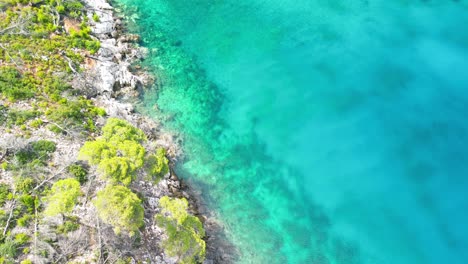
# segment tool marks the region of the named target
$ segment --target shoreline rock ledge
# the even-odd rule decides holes
[[[130,66],[145,58],[147,54],[146,49],[138,46],[139,36],[124,32],[122,20],[115,15],[114,8],[105,0],[83,0],[92,29],[92,33],[101,43],[101,47],[96,56],[87,56],[83,78],[75,78],[75,85],[81,89],[87,97],[94,101],[96,105],[104,108],[110,117],[116,117],[124,119],[143,130],[156,145],[166,148],[168,156],[171,161],[171,170],[158,184],[142,181],[137,182],[134,186],[145,198],[145,220],[146,226],[142,234],[142,242],[146,244],[142,249],[136,249],[134,253],[151,262],[142,263],[176,263],[176,259],[164,255],[157,246],[161,241],[162,230],[153,224],[153,215],[159,212],[158,204],[159,198],[165,195],[173,197],[184,197],[188,200],[191,213],[199,217],[203,223],[206,233],[206,264],[229,263],[234,263],[238,256],[236,248],[226,239],[225,229],[214,213],[206,207],[200,191],[195,190],[190,183],[186,183],[178,178],[173,169],[175,163],[182,153],[174,136],[167,133],[161,132],[161,128],[154,120],[135,112],[132,103],[137,102],[140,92],[155,80],[151,75],[143,71],[133,73]],[[100,17],[98,21],[93,20],[94,13]],[[149,252],[149,248],[155,252]]]

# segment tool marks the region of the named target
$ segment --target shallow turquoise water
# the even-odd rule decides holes
[[[165,129],[182,133],[186,158],[178,167],[179,173],[197,184],[226,225],[229,237],[241,251],[240,263],[454,263],[468,263],[468,67],[468,1],[444,1],[370,0],[354,1],[322,0],[310,1],[263,0],[225,1],[117,0],[127,6],[124,10],[136,25],[133,29],[143,36],[142,44],[152,50],[145,64],[159,76],[159,86],[144,95],[144,107],[149,114],[164,121]]]

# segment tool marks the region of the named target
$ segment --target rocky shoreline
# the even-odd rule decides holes
[[[125,119],[145,132],[151,141],[159,147],[164,147],[171,162],[171,171],[156,185],[143,181],[136,182],[133,187],[146,197],[145,208],[145,218],[146,226],[142,236],[146,245],[145,252],[141,252],[142,256],[154,263],[174,263],[175,260],[164,256],[156,246],[160,243],[162,231],[151,223],[154,215],[159,212],[158,205],[159,198],[165,195],[179,198],[184,197],[188,200],[191,213],[199,217],[203,224],[206,231],[206,258],[205,263],[232,263],[236,261],[237,252],[235,248],[225,237],[224,227],[211,211],[205,206],[200,192],[193,189],[186,183],[178,178],[173,169],[176,161],[180,158],[182,154],[179,144],[173,135],[162,132],[160,126],[153,120],[134,111],[133,104],[137,102],[139,94],[147,87],[154,82],[154,77],[140,69],[136,70],[131,67],[145,58],[147,51],[143,48],[138,46],[139,35],[125,33],[124,24],[118,16],[111,5],[104,0],[84,0],[93,35],[101,42],[101,47],[96,56],[87,56],[86,62],[84,66],[86,72],[79,78],[75,78],[73,86],[78,87],[98,106],[104,108],[109,116]],[[100,19],[93,19],[93,15],[97,15]]]

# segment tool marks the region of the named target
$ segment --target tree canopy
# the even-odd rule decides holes
[[[202,239],[205,234],[202,224],[198,218],[188,213],[188,201],[185,199],[171,198],[167,196],[163,196],[159,202],[162,209],[162,213],[155,216],[156,223],[165,230],[167,236],[162,245],[166,253],[170,256],[178,258],[178,262],[183,263],[202,263],[205,257],[206,249],[205,241]]]
[[[97,139],[99,140],[85,142],[79,153],[78,159],[88,161],[90,164],[95,165],[99,164],[102,160],[110,158],[117,155],[115,146],[110,145],[106,141]]]
[[[145,134],[139,129],[134,127],[126,121],[114,118],[109,118],[102,130],[103,132],[102,137],[94,141],[86,142],[81,149],[78,158],[87,161],[93,165],[97,165],[99,169],[103,174],[103,178],[111,180],[114,183],[121,183],[125,185],[129,185],[135,177],[136,170],[142,167],[144,163],[144,158],[146,153],[144,147],[139,143],[145,140]]]
[[[126,121],[121,119],[113,118],[108,118],[106,125],[102,129],[103,134],[102,137],[108,142],[115,143],[119,143],[123,142],[127,140],[141,143],[146,140],[146,136],[144,134],[140,129],[136,128]]]
[[[76,179],[71,178],[67,179],[60,180],[54,183],[49,194],[46,199],[48,204],[43,214],[50,216],[54,216],[61,213],[68,213],[72,211],[75,205],[80,194],[80,183]]]
[[[98,211],[98,214],[102,221],[113,226],[115,234],[119,234],[123,231],[127,232],[132,237],[144,223],[143,221],[144,217],[144,210],[141,204],[141,201],[136,194],[126,187],[117,185],[109,185],[97,193],[97,196],[93,202]]]
[[[148,156],[147,161],[149,165],[149,172],[153,179],[159,179],[161,178],[169,172],[169,162],[167,158],[166,157],[166,153],[165,149],[161,148],[157,149],[156,154],[153,154]]]

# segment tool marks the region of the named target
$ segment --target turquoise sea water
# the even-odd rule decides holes
[[[226,225],[229,238],[241,251],[240,263],[352,263],[386,264],[468,263],[468,1],[364,0],[349,1],[329,0],[209,0],[186,1],[164,0],[118,0],[136,26],[131,29],[142,35],[142,45],[152,50],[145,64],[159,77],[157,86],[143,96],[144,110],[163,121],[165,129],[182,134],[186,159],[178,164],[178,172],[201,188],[211,207]]]

